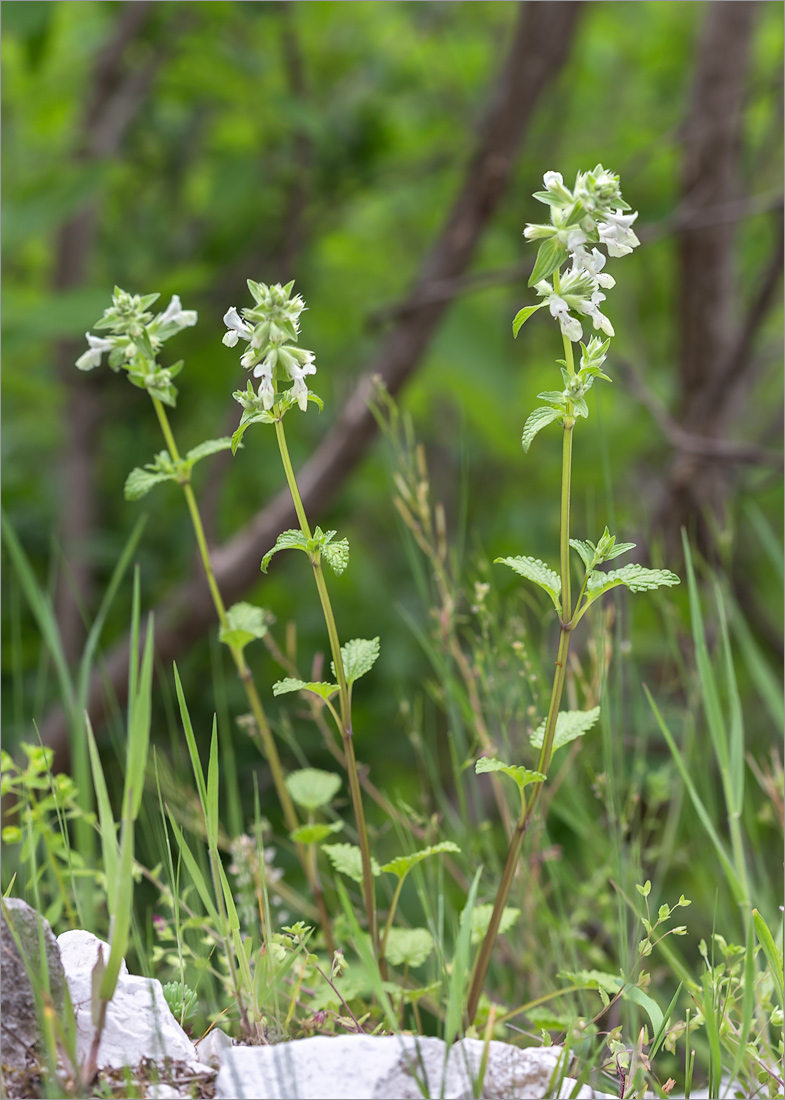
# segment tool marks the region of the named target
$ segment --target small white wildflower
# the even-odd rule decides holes
[[[631,228],[632,224],[638,216],[637,212],[627,215],[620,212],[614,213],[608,212],[603,215],[603,221],[597,225],[601,243],[606,245],[609,255],[613,257],[620,257],[630,253],[641,243]]]
[[[291,392],[297,399],[299,407],[302,411],[307,411],[308,393],[308,388],[304,380],[305,376],[316,372],[316,367],[310,364],[303,367],[294,366],[289,370],[293,381]]]
[[[223,344],[229,347],[235,347],[241,335],[244,339],[250,339],[252,335],[253,331],[252,327],[241,319],[235,307],[231,307],[222,318],[228,330],[224,335],[222,339]]]
[[[569,311],[569,306],[567,302],[557,294],[553,293],[548,297],[548,307],[551,314],[554,318]]]
[[[198,315],[196,311],[192,310],[183,310],[180,297],[177,295],[173,295],[167,309],[155,320],[159,326],[174,326],[177,330],[187,327],[192,327],[197,323]]]
[[[559,321],[562,333],[573,343],[579,342],[582,339],[583,333],[582,327],[578,319],[573,317],[568,313],[561,313],[559,316]]]
[[[598,290],[593,294],[590,302],[586,310],[586,314],[592,318],[593,324],[595,329],[600,329],[612,338],[615,334],[612,324],[608,317],[601,312],[598,307],[600,302],[605,300],[606,296]]]
[[[587,240],[587,234],[581,229],[573,226],[565,229],[560,229],[557,234],[560,241],[567,246],[568,251],[572,252],[581,247]]]
[[[91,370],[99,366],[101,362],[102,355],[112,350],[115,345],[115,340],[97,337],[88,332],[84,335],[89,345],[89,349],[78,358],[75,365],[79,369],[83,371]]]
[[[241,357],[240,363],[245,369],[249,369],[255,366],[259,357],[258,353],[254,348],[249,348]]]
[[[607,261],[607,257],[596,248],[592,249],[591,253],[580,246],[573,250],[573,271],[583,271],[589,274],[602,287],[609,289],[615,285],[615,279],[610,275],[601,273]]]
[[[269,410],[272,406],[275,398],[275,394],[272,381],[273,377],[274,363],[274,353],[271,353],[262,361],[256,365],[253,371],[253,376],[261,379],[258,389],[258,394],[262,399],[265,410]]]
[[[552,195],[559,200],[559,205],[566,206],[570,205],[573,200],[573,195],[564,184],[562,174],[554,171],[547,171],[543,177],[543,182],[546,189]]]

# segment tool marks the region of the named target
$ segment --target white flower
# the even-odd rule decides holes
[[[564,299],[554,293],[548,297],[548,305],[551,315],[555,318],[564,313],[569,311],[569,305]]]
[[[229,347],[235,347],[241,335],[244,339],[249,339],[253,331],[252,327],[241,319],[235,307],[231,307],[226,313],[223,318],[224,323],[229,331],[225,333],[222,339],[223,344]]]
[[[289,373],[293,381],[291,389],[292,394],[297,398],[299,407],[303,411],[307,411],[308,393],[308,388],[304,380],[305,376],[315,374],[316,370],[314,363],[314,357],[312,353],[307,352],[307,357],[301,366],[293,365],[289,366]]]
[[[573,260],[573,270],[587,272],[599,285],[607,289],[615,286],[615,279],[609,274],[600,274],[607,261],[606,256],[595,247],[590,253],[580,246],[573,250],[572,256]]]
[[[170,325],[175,326],[177,330],[187,327],[192,327],[197,323],[198,315],[196,311],[192,310],[183,310],[180,297],[177,295],[173,295],[167,309],[156,319],[159,326],[163,326]]]
[[[89,345],[89,350],[83,353],[76,362],[76,367],[84,372],[95,368],[99,366],[101,362],[101,358],[104,353],[111,351],[114,346],[114,340],[93,336],[90,332],[86,332],[85,337]]]
[[[543,181],[546,189],[551,190],[555,190],[563,188],[563,177],[561,173],[549,171],[544,174]]]
[[[573,343],[578,342],[582,339],[583,333],[582,327],[579,321],[566,312],[559,313],[559,321],[562,333]]]
[[[566,229],[560,229],[557,234],[560,241],[566,245],[567,249],[571,252],[582,246],[587,240],[587,236],[583,230],[574,226]]]
[[[598,307],[600,302],[605,300],[606,296],[598,290],[593,294],[590,302],[586,310],[587,315],[591,317],[595,329],[600,329],[606,333],[606,335],[613,337],[615,332],[609,318],[602,313]]]
[[[274,353],[270,353],[260,362],[254,367],[253,376],[261,379],[258,389],[258,395],[262,398],[265,410],[269,410],[273,405],[275,397],[272,381],[276,357]]]
[[[625,216],[621,211],[614,213],[607,212],[603,215],[604,221],[597,224],[601,243],[606,245],[609,255],[613,257],[620,257],[631,253],[634,248],[641,243],[631,228],[632,224],[638,216],[637,212]]]

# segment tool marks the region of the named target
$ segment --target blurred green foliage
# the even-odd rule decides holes
[[[171,351],[187,360],[172,425],[183,448],[233,429],[240,414],[229,394],[241,381],[237,355],[220,345],[222,313],[245,300],[246,277],[272,282],[294,277],[308,304],[301,342],[315,351],[325,412],[290,418],[290,445],[296,467],[323,437],[388,325],[376,315],[404,294],[458,189],[489,89],[505,55],[518,7],[509,3],[156,3],[127,51],[125,76],[150,77],[137,105],[123,82],[114,107],[134,113],[117,151],[107,158],[86,156],[82,127],[97,58],[123,17],[124,4],[3,3],[5,352],[3,502],[41,577],[56,577],[64,389],[54,367],[53,340],[74,339],[75,357],[116,283],[133,292],[178,293],[201,317]],[[610,311],[618,334],[613,355],[632,361],[667,405],[677,394],[678,282],[673,216],[680,203],[681,128],[706,4],[585,3],[570,60],[537,108],[502,207],[486,231],[472,271],[503,270],[527,257],[520,232],[541,214],[531,196],[548,168],[570,175],[599,161],[620,174],[645,244],[625,263]],[[561,350],[553,325],[537,316],[515,344],[510,319],[531,294],[522,278],[457,296],[403,398],[428,452],[433,498],[444,502],[452,545],[470,576],[492,581],[499,613],[524,612],[536,636],[543,607],[484,563],[496,556],[523,552],[552,560],[557,541],[559,448],[546,431],[526,457],[518,444],[522,425]],[[342,490],[327,518],[352,544],[352,567],[332,584],[342,637],[382,637],[382,659],[357,700],[358,753],[409,801],[419,784],[399,708],[444,732],[444,719],[418,686],[430,670],[406,620],[428,626],[391,500],[386,452],[378,445]],[[150,460],[161,444],[146,396],[103,369],[95,469],[99,516],[84,548],[102,589],[142,507],[150,516],[139,552],[144,602],[151,606],[194,568],[188,517],[175,486],[160,487],[140,504],[124,502],[122,487],[129,469]],[[638,537],[653,564],[660,564],[660,532],[650,528],[650,510],[670,459],[668,443],[632,393],[620,381],[595,396],[595,413],[578,433],[573,484],[575,537],[597,538],[607,521],[621,538]],[[745,112],[742,170],[748,193],[768,201],[780,191],[782,3],[761,3]],[[12,745],[53,700],[46,665],[13,577],[5,570],[3,610],[4,729]],[[781,528],[782,480],[767,470],[743,466],[733,479],[723,545],[727,564],[742,562],[776,631],[780,627],[769,593],[777,576],[746,507],[751,500],[766,530]],[[213,531],[219,543],[232,536],[282,485],[272,436],[256,429],[221,481]],[[296,620],[301,671],[325,645],[319,611],[304,583],[302,562],[292,554],[248,595],[274,613],[280,641],[287,621]],[[617,642],[629,643],[652,688],[676,689],[679,622],[663,632],[661,603],[622,599]],[[225,703],[215,692],[216,645],[200,638],[181,671],[196,727],[206,737],[213,709],[229,731],[243,704],[239,687],[228,677]],[[52,290],[58,232],[86,203],[98,205],[97,231],[84,284],[59,292]],[[761,380],[734,426],[742,438],[756,440],[767,430],[782,389],[770,349],[778,346],[781,318],[773,316],[759,339]],[[746,301],[770,252],[771,217],[763,201],[739,225],[739,286]],[[126,628],[128,600],[117,600],[104,637],[107,645]],[[769,742],[768,718],[753,710],[747,732],[752,744]],[[254,658],[260,685],[281,674],[259,644]],[[301,747],[314,766],[325,762],[309,731]],[[257,768],[255,752],[239,737],[234,751]],[[197,494],[210,476],[206,461],[196,476]],[[246,796],[252,792],[250,767],[240,770]],[[668,603],[684,612],[685,595],[677,592]]]

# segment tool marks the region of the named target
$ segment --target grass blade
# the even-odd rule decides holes
[[[720,1086],[722,1063],[720,1035],[720,1021],[717,1017],[717,1006],[715,1002],[715,993],[712,973],[707,971],[702,974],[703,1001],[702,1010],[704,1017],[706,1034],[709,1045],[709,1094],[710,1100],[717,1100]]]
[[[119,852],[114,816],[111,807],[103,769],[89,716],[85,712],[85,726],[99,819],[102,855],[107,887],[107,895],[110,899],[116,893]]]
[[[681,981],[668,1007],[663,1015],[662,1020],[654,1036],[648,1055],[650,1059],[654,1058],[666,1036],[667,1026],[673,1012],[684,983]]]
[[[716,850],[726,876],[737,902],[742,903],[745,897],[745,892],[696,788],[670,731],[666,725],[645,683],[644,690],[661,731],[665,738],[700,821]]]
[[[206,824],[207,835],[210,846],[217,849],[218,843],[219,813],[219,773],[217,719],[214,714],[213,723],[207,781]]]
[[[187,707],[181,682],[176,664],[174,664],[175,685],[182,723],[185,736],[205,820],[207,822],[207,808],[208,802],[207,791],[203,769],[201,764],[189,712]]]
[[[727,735],[717,686],[706,641],[701,604],[689,544],[685,532],[681,531],[687,574],[690,612],[695,655],[701,686],[705,713],[716,756],[723,772],[727,773],[729,766]]]
[[[470,977],[472,914],[474,909],[482,868],[478,868],[468,893],[466,904],[461,915],[459,930],[452,962],[447,1004],[444,1041],[448,1050],[454,1042],[462,1025],[465,1008],[466,992]]]
[[[221,928],[220,918],[203,875],[197,863],[186,842],[182,831],[177,824],[171,812],[167,806],[167,815],[181,855],[201,900],[210,918],[216,928]]]
[[[144,653],[137,691],[131,705],[128,734],[124,804],[129,806],[127,811],[133,821],[137,818],[141,804],[150,738],[152,685],[154,648],[154,618],[151,612],[148,621]]]
[[[126,818],[123,822],[116,882],[116,888],[112,903],[112,918],[110,934],[111,943],[109,956],[101,983],[99,995],[102,1000],[110,1001],[114,993],[123,959],[127,951],[132,914],[133,890],[134,824],[132,819]]]
[[[733,655],[729,635],[726,611],[719,585],[715,582],[714,587],[719,616],[726,691],[728,702],[729,777],[728,790],[732,804],[727,807],[730,815],[740,816],[743,809],[745,777],[745,739],[742,706],[735,671]]]
[[[783,979],[783,958],[777,948],[773,937],[765,921],[757,909],[753,909],[752,914],[756,935],[767,958],[774,984],[780,1004],[785,1011],[785,991]]]

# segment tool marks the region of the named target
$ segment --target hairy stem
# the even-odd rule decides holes
[[[573,420],[570,406],[563,423],[563,437],[560,522],[561,626],[548,714],[537,770],[546,776],[553,752],[553,745],[566,675],[566,669],[572,626],[570,576],[569,539]],[[544,785],[543,781],[536,784],[527,806],[523,803],[520,815],[510,842],[506,861],[494,904],[490,922],[474,965],[467,1005],[467,1024],[473,1023],[497,938],[498,931],[517,867],[522,844],[541,796]],[[565,355],[569,370],[573,373],[571,343],[565,337]],[[558,274],[554,278],[554,288],[558,286]]]
[[[369,931],[373,943],[378,947],[375,906],[375,895],[370,850],[358,770],[354,749],[351,715],[351,699],[344,669],[338,632],[319,553],[311,555],[314,577],[324,617],[339,690],[341,726],[340,730],[361,856],[363,875],[363,895]],[[286,478],[302,533],[307,540],[313,537],[305,512],[288,449],[282,417],[275,422],[276,437]]]

